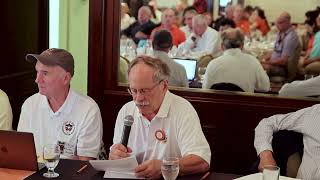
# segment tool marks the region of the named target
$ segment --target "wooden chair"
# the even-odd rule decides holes
[[[213,61],[213,56],[211,55],[207,55],[200,57],[201,58],[197,61],[196,70],[196,79],[200,79],[199,73],[198,71],[199,67],[207,67],[207,66],[212,59]]]
[[[244,90],[237,85],[236,85],[232,83],[215,83],[217,84],[213,84],[211,87],[211,89],[220,90],[235,91],[245,92],[244,91]]]
[[[118,77],[118,82],[125,83],[127,83],[128,82],[127,71],[130,63],[128,59],[122,56],[120,56],[119,64]]]

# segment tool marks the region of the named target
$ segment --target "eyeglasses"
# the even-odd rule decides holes
[[[127,90],[130,95],[135,96],[139,93],[141,95],[146,96],[150,94],[156,86],[157,86],[162,82],[164,81],[162,80],[160,81],[154,85],[150,88],[138,89],[132,88],[128,88]]]

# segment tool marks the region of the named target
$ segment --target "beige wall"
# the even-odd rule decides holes
[[[292,17],[292,22],[300,23],[304,22],[305,17],[304,15],[306,11],[313,9],[315,9],[316,6],[320,6],[320,0],[245,0],[245,4],[247,5],[249,4],[253,6],[258,6],[262,7],[265,11],[265,13],[269,22],[274,22],[276,18],[282,11],[286,11],[290,13]]]
[[[181,1],[179,0],[157,0],[159,8],[160,7],[175,7],[175,5],[179,2]],[[189,5],[192,5],[193,1],[194,0],[188,0]]]
[[[60,22],[59,47],[66,49],[72,53],[74,57],[75,61],[75,73],[71,83],[72,88],[76,90],[85,94],[87,93],[87,85],[88,63],[88,35],[89,13],[89,0],[60,0]]]

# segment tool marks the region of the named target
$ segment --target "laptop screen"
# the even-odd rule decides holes
[[[37,157],[35,147],[33,134],[32,133],[22,132],[8,131],[0,130],[0,168],[19,169],[24,170],[37,171],[38,169]]]
[[[184,59],[174,58],[174,61],[182,65],[186,70],[188,80],[190,81],[194,80],[196,74],[196,70],[197,60],[195,59]]]

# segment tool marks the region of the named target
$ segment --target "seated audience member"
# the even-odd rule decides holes
[[[287,130],[297,132],[303,134],[303,144],[304,144],[302,161],[297,174],[297,178],[305,180],[316,180],[320,179],[320,153],[319,155],[320,137],[319,129],[320,123],[320,115],[319,117],[320,106],[319,104],[299,110],[298,111],[286,114],[280,114],[269,117],[262,120],[255,129],[255,134],[254,145],[256,149],[257,153],[260,158],[259,170],[262,170],[263,167],[269,165],[277,165],[275,160],[271,143],[273,138],[273,134],[281,130]]]
[[[225,8],[225,14],[224,14],[217,19],[215,21],[214,29],[218,31],[220,30],[220,24],[223,19],[228,19],[233,20],[234,16],[233,17],[234,11],[235,6],[228,4]]]
[[[7,96],[5,92],[3,92],[0,88],[0,130],[12,130],[12,117],[13,119],[12,111],[8,96]]]
[[[153,52],[155,57],[158,58],[163,61],[167,64],[170,70],[170,76],[168,80],[169,84],[169,86],[175,86],[188,87],[188,81],[186,72],[185,68],[181,65],[177,63],[168,56],[168,53],[172,47],[173,46],[172,41],[172,37],[170,33],[166,30],[160,30],[154,34],[154,38],[152,43],[153,47]]]
[[[299,81],[294,81],[290,83],[288,83],[282,86],[279,92],[279,95],[284,96],[300,96],[309,97],[320,96],[320,76],[318,76],[310,79]]]
[[[221,33],[225,30],[230,28],[234,28],[236,27],[234,21],[232,19],[224,18],[226,19],[222,19],[220,22],[220,26],[219,31]]]
[[[123,106],[119,112],[116,122],[114,131],[113,144],[110,148],[109,159],[119,159],[127,157],[131,155],[135,155],[139,164],[135,169],[136,176],[150,179],[161,178],[161,160],[165,157],[179,157],[179,174],[182,175],[204,172],[209,169],[211,153],[208,143],[202,131],[199,118],[196,111],[188,101],[178,96],[171,93],[168,89],[168,79],[170,75],[170,70],[166,63],[158,59],[145,56],[140,56],[131,62],[128,72],[129,82],[129,91],[133,98],[133,101],[129,102]],[[134,120],[132,125],[127,147],[121,144],[120,145],[124,122],[124,118],[128,115],[133,116]]]
[[[287,76],[287,67],[289,58],[295,55],[297,47],[301,46],[300,45],[299,39],[297,34],[294,30],[291,25],[291,16],[286,12],[284,12],[277,18],[276,23],[277,28],[279,31],[276,40],[274,48],[272,54],[267,55],[264,60],[262,60],[263,65],[268,74],[272,76]]]
[[[137,45],[139,42],[139,40],[144,39],[148,39],[152,31],[157,25],[155,24],[150,20],[151,16],[151,11],[149,7],[147,6],[143,6],[139,9],[138,14],[138,20],[132,24],[127,28],[121,31],[121,35],[124,35],[132,39]]]
[[[193,33],[187,38],[186,42],[182,43],[179,47],[179,50],[183,50],[190,51],[191,53],[203,55],[214,54],[220,50],[220,46],[221,42],[220,34],[215,30],[210,27],[208,27],[207,23],[203,15],[195,15],[193,19]]]
[[[240,5],[236,5],[238,6],[235,6],[234,12],[233,19],[235,23],[237,28],[239,28],[242,32],[242,33],[246,35],[250,35],[250,24],[248,20],[244,15],[244,10],[242,6]]]
[[[102,142],[102,121],[99,108],[95,101],[89,97],[78,93],[70,88],[70,82],[74,72],[74,60],[72,55],[67,51],[63,49],[57,49],[53,48],[46,50],[40,54],[28,54],[25,59],[31,62],[36,61],[35,67],[37,74],[35,82],[38,84],[39,92],[31,96],[23,103],[18,126],[18,131],[30,132],[34,135],[37,154],[38,156],[42,155],[43,146],[47,144],[58,144],[62,150],[61,154],[62,158],[73,159],[88,160],[97,158]]]
[[[212,85],[219,83],[230,83],[234,84],[238,86],[243,90],[247,92],[262,91],[268,91],[270,88],[270,84],[269,79],[266,73],[259,62],[256,58],[248,54],[241,51],[243,49],[244,41],[244,37],[240,30],[236,29],[227,29],[222,34],[222,43],[223,55],[213,60],[208,64],[204,77],[204,81],[201,87],[205,89],[210,89]]]
[[[318,30],[314,37],[312,48],[309,56],[304,60],[304,64],[305,68],[309,69],[317,74],[320,74],[320,14],[319,14],[316,20],[316,29]]]
[[[183,31],[187,39],[189,37],[192,32],[193,28],[192,27],[192,20],[195,15],[197,15],[197,12],[195,8],[191,6],[190,6],[186,8],[183,13],[183,21],[185,25],[181,27],[180,28],[181,31]]]
[[[127,28],[131,24],[136,20],[127,13],[129,13],[129,9],[127,3],[121,3],[121,23],[120,27],[122,31],[123,30]]]
[[[206,12],[202,14],[205,18],[208,26],[212,28],[213,28],[213,22],[214,24],[213,17],[212,13],[208,12]]]
[[[185,34],[174,24],[175,22],[175,11],[172,9],[168,8],[163,11],[161,21],[161,25],[153,30],[152,32],[151,39],[153,39],[153,37],[154,33],[160,30],[164,29],[170,32],[173,38],[173,45],[178,46],[178,45],[186,40]]]
[[[184,12],[185,9],[189,6],[188,1],[189,0],[179,0],[179,3],[178,1],[175,7],[175,9],[179,12]]]
[[[264,36],[269,32],[270,28],[268,24],[268,22],[265,15],[263,10],[259,8],[255,8],[255,9],[252,14],[251,18],[252,22],[252,26],[251,24],[250,28],[252,31],[257,30],[261,32],[262,36]]]
[[[245,19],[249,20],[249,19],[252,15],[253,11],[254,13],[255,7],[254,9],[251,5],[247,5],[244,9],[243,11],[243,15]]]

